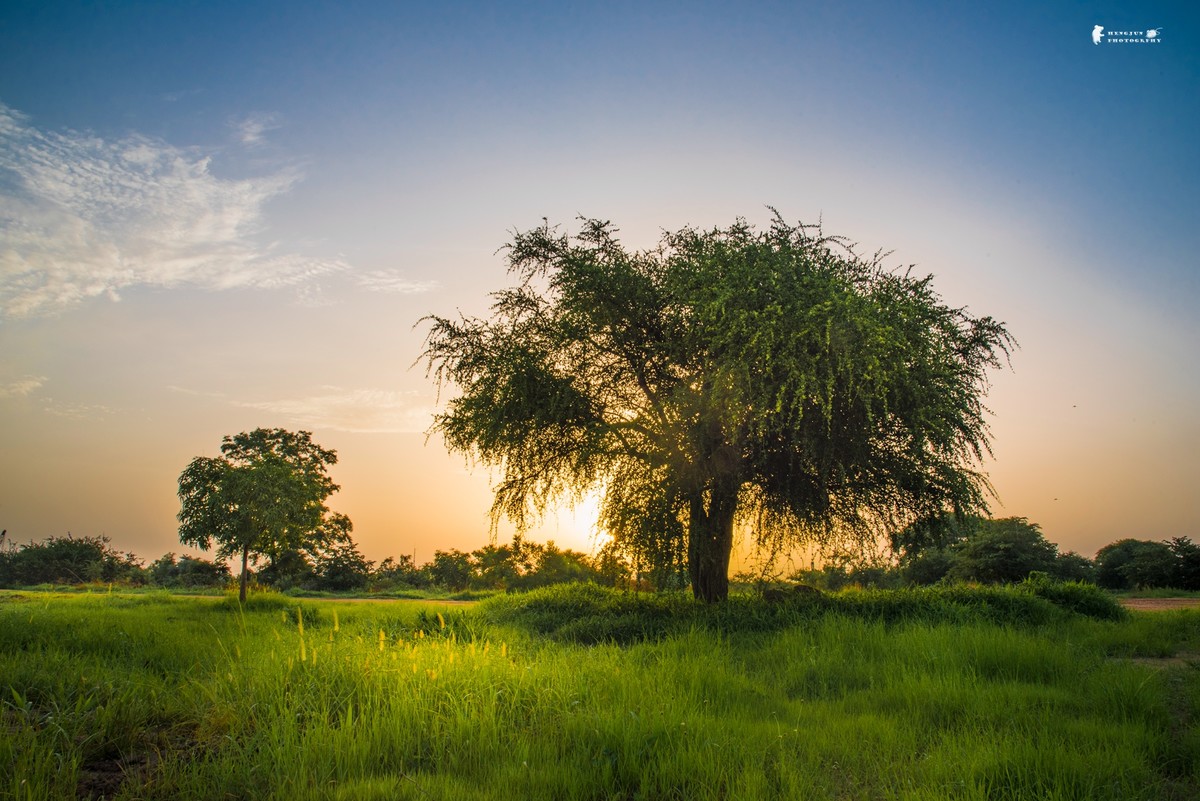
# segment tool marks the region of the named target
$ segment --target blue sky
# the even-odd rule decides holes
[[[175,480],[191,456],[214,453],[223,435],[265,424],[307,429],[342,456],[334,505],[351,516],[368,556],[478,545],[487,540],[487,479],[421,435],[436,398],[416,359],[422,314],[485,310],[487,292],[506,283],[498,249],[513,230],[588,215],[614,220],[631,246],[651,247],[662,229],[766,221],[770,204],[791,220],[815,221],[928,273],[948,301],[1007,321],[1022,346],[991,392],[999,514],[1029,516],[1060,544],[1087,554],[1118,537],[1200,536],[1194,487],[1200,480],[1197,257],[1200,162],[1200,15],[1187,3],[832,4],[768,3],[8,3],[0,13],[0,412],[8,442],[0,472],[0,524],[22,541],[65,532],[102,533],[148,557],[174,548]],[[1095,24],[1111,31],[1161,29],[1158,43],[1091,42]],[[543,536],[587,547],[577,521],[549,521]]]

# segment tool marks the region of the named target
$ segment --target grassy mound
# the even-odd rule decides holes
[[[1057,581],[1044,574],[1036,573],[1020,585],[1021,589],[1048,600],[1060,607],[1094,619],[1115,621],[1127,618],[1128,614],[1118,601],[1111,595],[1093,584],[1075,581],[1065,582]]]
[[[1039,625],[1076,614],[1103,620],[1119,620],[1126,614],[1119,604],[1105,593],[1089,585],[1038,580],[1011,587],[978,587],[956,586],[887,590],[847,590],[836,594],[804,593],[779,601],[735,596],[720,604],[706,605],[679,594],[632,594],[585,584],[563,585],[487,599],[477,612],[489,623],[512,626],[558,641],[588,644],[607,642],[622,644],[654,640],[694,628],[725,634],[777,631],[830,614],[868,622],[989,623],[1004,625]]]

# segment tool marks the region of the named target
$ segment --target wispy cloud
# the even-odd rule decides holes
[[[0,398],[6,398],[25,397],[31,394],[45,384],[47,379],[43,376],[25,376],[4,384],[0,384]]]
[[[107,406],[99,404],[88,404],[57,401],[52,398],[46,398],[43,404],[43,408],[46,413],[65,419],[84,421],[91,420],[98,420],[115,414],[115,410]]]
[[[239,141],[245,146],[254,146],[262,144],[266,133],[281,127],[282,123],[280,118],[277,114],[267,113],[254,113],[232,120],[231,124]]]
[[[376,292],[404,294],[419,293],[429,291],[438,287],[438,283],[434,281],[414,281],[406,278],[397,272],[388,270],[377,270],[356,273],[356,281],[361,287],[369,291]]]
[[[169,385],[168,390],[191,396],[212,398],[240,408],[254,409],[287,421],[289,425],[315,430],[333,430],[354,433],[425,433],[431,425],[435,407],[417,392],[374,389],[350,389],[334,386],[321,387],[314,393],[296,397],[251,401],[231,398],[224,394]]]
[[[201,94],[204,90],[196,88],[179,90],[164,93],[160,97],[165,102],[174,103],[190,96]]]
[[[83,421],[103,419],[116,413],[113,408],[99,404],[88,404],[71,401],[62,401],[39,392],[49,380],[44,376],[28,375],[0,384],[0,400],[31,397],[35,396],[38,404],[44,413],[66,419]]]
[[[257,242],[264,203],[294,187],[300,175],[292,169],[247,179],[223,179],[210,172],[211,155],[135,134],[113,141],[77,131],[53,132],[37,130],[26,116],[0,103],[0,316],[21,317],[55,312],[101,295],[117,301],[122,290],[136,286],[196,286],[212,289],[297,286],[349,267],[339,259],[316,259]],[[261,136],[267,123],[260,121],[243,129],[243,137]]]
[[[235,401],[234,405],[263,411],[285,418],[295,425],[313,429],[325,429],[356,433],[424,433],[432,423],[433,407],[420,402],[418,393],[371,389],[346,389],[338,387],[323,387],[319,392],[310,396],[254,402]]]

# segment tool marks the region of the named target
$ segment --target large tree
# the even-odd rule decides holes
[[[335,451],[322,448],[312,441],[310,432],[260,428],[253,431],[223,438],[220,457],[195,457],[180,475],[178,494],[181,502],[179,536],[182,543],[208,550],[215,540],[218,558],[241,557],[240,599],[245,602],[250,555],[274,558],[325,544],[325,540],[349,529],[349,521],[343,516],[329,513],[324,501],[338,489],[326,471],[338,460]]]
[[[762,545],[874,537],[921,519],[984,512],[989,485],[977,466],[987,452],[986,372],[1007,355],[1013,342],[1002,323],[944,305],[927,278],[882,267],[880,254],[862,259],[844,239],[823,235],[819,227],[787,224],[776,214],[768,230],[758,230],[740,219],[727,229],[667,231],[655,250],[628,251],[610,223],[585,219],[574,238],[547,224],[513,236],[506,257],[516,285],[496,293],[489,319],[430,317],[424,357],[440,386],[459,390],[433,424],[449,446],[499,470],[492,519],[508,516],[520,525],[558,499],[602,488],[601,523],[627,551],[654,565],[685,563],[694,596],[710,602],[726,598],[735,524],[746,521]]]

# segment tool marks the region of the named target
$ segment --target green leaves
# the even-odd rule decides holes
[[[262,428],[223,439],[220,458],[195,457],[179,476],[180,542],[207,550],[215,541],[219,558],[250,554],[272,556],[349,537],[350,521],[342,515],[327,516],[326,499],[339,488],[328,476],[327,468],[337,462],[336,453],[312,443],[311,433]]]
[[[817,226],[788,225],[776,214],[769,229],[761,232],[740,219],[727,229],[667,231],[654,251],[626,252],[609,222],[583,219],[573,239],[547,224],[515,236],[506,251],[517,286],[495,293],[491,319],[431,317],[424,358],[440,386],[459,390],[433,425],[450,447],[501,471],[493,513],[523,523],[560,495],[576,495],[597,484],[605,490],[601,522],[628,551],[658,564],[676,563],[698,540],[697,526],[727,529],[734,519],[755,520],[761,541],[874,536],[918,518],[985,510],[986,478],[972,468],[989,449],[984,406],[986,375],[1015,344],[1002,324],[945,306],[925,278],[884,269],[880,254],[864,260],[845,239],[825,236]],[[719,564],[729,556],[692,550],[688,560]],[[729,536],[711,529],[702,538],[722,549]]]

